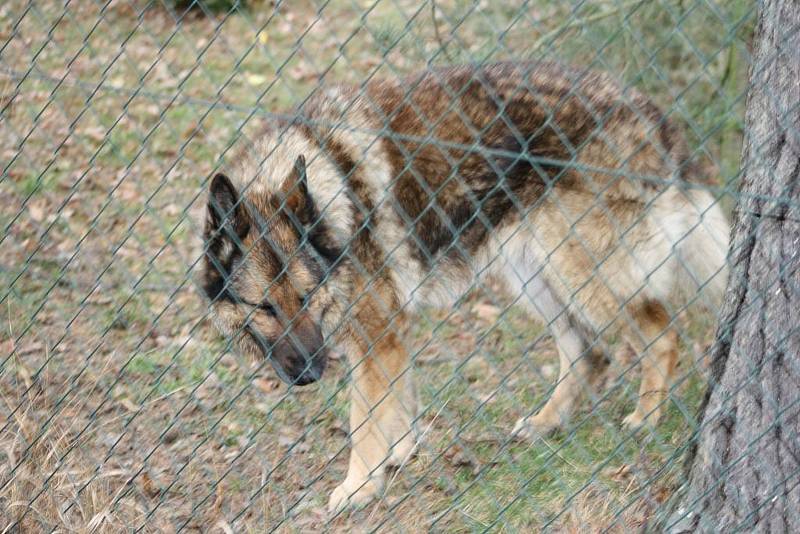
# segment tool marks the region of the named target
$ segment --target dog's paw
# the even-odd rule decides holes
[[[633,412],[624,418],[622,424],[624,428],[630,431],[636,431],[646,426],[653,428],[658,419],[658,414],[652,413],[649,415],[645,415],[638,409]]]
[[[373,480],[369,480],[365,481],[361,480],[357,481],[346,479],[343,483],[336,488],[331,494],[328,506],[329,513],[336,514],[349,507],[354,508],[359,508],[364,506],[379,496],[381,489],[381,485],[377,482]]]
[[[545,438],[554,433],[558,425],[547,422],[537,421],[535,417],[523,417],[518,420],[512,432],[512,438],[516,440],[525,441],[534,441],[540,438]]]
[[[623,427],[629,430],[636,430],[642,426],[644,419],[642,415],[637,410],[624,417],[622,424]]]

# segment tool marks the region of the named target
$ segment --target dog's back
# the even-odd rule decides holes
[[[457,282],[486,269],[509,236],[524,236],[530,250],[525,252],[559,273],[552,285],[563,286],[562,299],[605,308],[603,315],[610,315],[648,283],[652,275],[684,272],[688,280],[707,280],[722,267],[727,243],[726,224],[711,224],[713,236],[701,225],[706,240],[715,241],[713,257],[698,264],[700,272],[693,273],[689,264],[699,243],[687,238],[701,219],[718,220],[721,216],[708,195],[685,189],[693,179],[686,144],[678,128],[638,91],[622,88],[607,75],[548,63],[525,62],[430,70],[403,80],[377,80],[363,88],[341,87],[321,92],[302,107],[304,133],[321,146],[320,151],[347,175],[352,198],[359,208],[356,226],[371,232],[361,240],[364,263],[391,266],[403,300],[428,300],[443,293],[458,296]],[[678,279],[662,280],[656,276],[652,283],[659,299],[671,293]],[[598,269],[609,271],[608,288],[596,287]],[[528,223],[528,231],[518,229],[522,221]],[[607,319],[591,321],[598,328]],[[520,245],[519,238],[505,246]],[[686,251],[676,266],[679,251]]]

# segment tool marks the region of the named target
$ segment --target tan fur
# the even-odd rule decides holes
[[[405,329],[405,317],[401,314],[390,321],[386,315],[397,310],[392,288],[384,282],[372,283],[369,291],[362,291],[365,297],[357,302],[357,309],[344,334],[349,351],[352,373],[350,426],[352,447],[347,477],[340,487],[331,495],[331,502],[336,504],[350,501],[356,503],[371,500],[383,487],[385,469],[389,465],[400,465],[409,457],[415,446],[414,418],[416,414],[416,400],[411,379],[411,368],[409,354],[400,339]],[[359,288],[365,290],[365,280],[359,282]]]
[[[547,324],[557,343],[561,371],[554,394],[538,414],[518,420],[514,434],[532,439],[566,424],[579,398],[599,380],[605,364],[601,334],[622,333],[641,357],[642,377],[638,407],[623,421],[633,427],[659,420],[677,365],[677,335],[672,324],[678,289],[717,298],[725,284],[728,224],[711,195],[694,187],[689,151],[678,128],[641,94],[622,88],[606,75],[545,63],[505,63],[478,68],[464,67],[427,71],[404,80],[376,80],[361,88],[343,86],[321,90],[296,112],[296,121],[276,121],[237,160],[231,178],[215,177],[211,196],[231,214],[227,223],[210,209],[206,237],[209,251],[203,279],[222,331],[236,338],[242,351],[267,357],[285,378],[302,384],[318,379],[324,367],[324,347],[333,342],[346,349],[352,371],[350,428],[352,447],[347,477],[331,496],[330,510],[367,502],[382,491],[386,465],[405,461],[414,449],[416,406],[405,327],[410,304],[455,302],[484,274],[493,273],[505,281],[532,315]]]

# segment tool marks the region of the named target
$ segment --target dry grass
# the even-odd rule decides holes
[[[751,18],[749,3],[587,3],[571,14],[568,5],[534,1],[522,9],[486,2],[436,1],[437,9],[411,1],[292,3],[274,17],[266,1],[247,14],[215,19],[194,16],[178,25],[168,12],[138,1],[114,2],[104,9],[92,2],[11,2],[0,5],[0,140],[2,251],[0,258],[0,321],[0,532],[146,530],[311,531],[323,524],[332,531],[422,531],[523,530],[637,529],[651,518],[679,477],[677,463],[702,387],[700,356],[712,330],[706,317],[685,322],[683,382],[659,432],[635,437],[619,431],[620,416],[632,407],[635,378],[621,357],[603,392],[582,410],[571,430],[534,445],[508,443],[507,434],[517,417],[536,408],[546,396],[556,371],[552,342],[492,288],[480,288],[455,311],[423,310],[414,340],[423,347],[416,362],[424,411],[418,424],[427,431],[418,457],[396,474],[382,502],[327,523],[326,497],[345,473],[347,446],[344,364],[336,362],[321,385],[289,391],[262,363],[242,360],[211,329],[194,283],[205,182],[236,138],[254,132],[264,111],[285,108],[318,84],[400,74],[432,62],[549,56],[612,71],[649,92],[686,127],[699,160],[727,181],[737,170],[743,81],[742,42],[726,35],[746,36]]]
[[[44,530],[58,530],[104,532],[117,532],[145,517],[146,509],[129,496],[124,496],[132,473],[123,468],[108,466],[96,472],[92,456],[83,447],[83,442],[72,440],[70,429],[58,422],[41,420],[52,411],[40,409],[45,401],[37,386],[33,384],[29,399],[3,399],[7,413],[14,413],[0,436],[0,445],[4,458],[0,479],[3,489],[0,493],[0,500],[3,504],[2,523],[5,532],[34,532]]]

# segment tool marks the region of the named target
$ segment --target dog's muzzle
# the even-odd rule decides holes
[[[268,356],[269,360],[281,379],[290,384],[301,386],[315,382],[322,377],[327,361],[327,349],[324,345],[323,337],[319,327],[309,322],[301,321],[275,343],[274,343]]]

